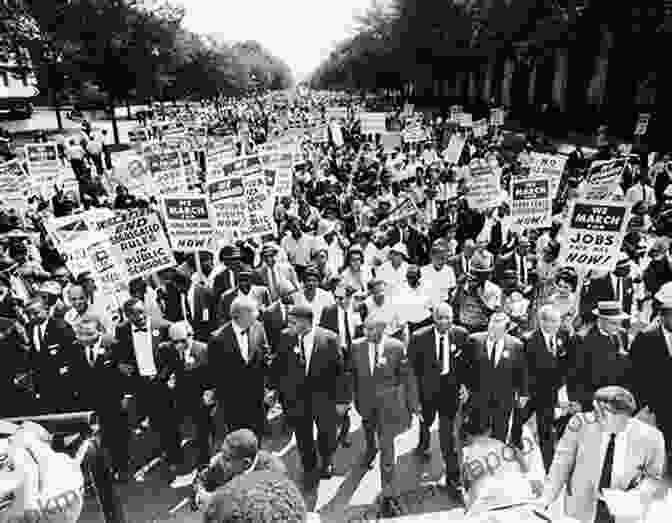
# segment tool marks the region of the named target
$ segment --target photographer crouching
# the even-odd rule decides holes
[[[252,431],[247,429],[241,429],[230,433],[225,438],[218,453],[211,460],[208,466],[197,475],[193,485],[194,489],[193,508],[197,510],[206,510],[213,498],[217,489],[225,485],[236,477],[258,471],[268,471],[286,476],[287,472],[284,463],[269,452],[259,449],[258,439]]]

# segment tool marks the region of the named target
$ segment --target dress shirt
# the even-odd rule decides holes
[[[433,264],[421,268],[421,281],[426,284],[426,288],[429,292],[430,298],[433,305],[437,304],[448,299],[450,292],[456,285],[456,278],[453,268],[446,264],[438,271]]]
[[[356,321],[358,314],[351,309],[353,308],[348,308],[347,312],[348,314],[348,325],[346,326],[345,315],[345,311],[342,307],[338,306],[336,308],[337,312],[340,343],[342,347],[347,347],[347,343],[346,328],[347,328],[350,335],[351,342],[355,337]]]
[[[380,363],[380,357],[382,353],[381,349],[382,343],[376,344],[368,342],[369,352],[369,359],[371,375],[373,376],[375,369],[376,363],[376,359],[378,359],[378,363]]]
[[[401,287],[405,283],[408,265],[406,262],[402,262],[396,269],[390,261],[383,263],[377,271],[377,277],[387,283],[387,294],[391,296],[399,294]]]
[[[33,342],[37,352],[41,352],[41,351],[47,349],[41,345],[43,344],[48,320],[46,320],[37,326],[34,330],[33,338]]]
[[[549,334],[542,331],[542,333],[545,343],[547,350],[553,354],[555,357],[557,354],[557,340],[555,337],[551,337]]]
[[[246,363],[249,363],[250,356],[249,349],[249,336],[248,332],[243,333],[243,329],[234,322],[233,321],[232,325],[241,354]]]
[[[449,336],[447,332],[442,334],[437,330],[435,330],[436,350],[437,360],[441,366],[441,374],[446,374],[450,372],[450,349]],[[441,344],[443,340],[443,360],[440,359],[442,349]]]
[[[623,474],[625,467],[626,455],[628,451],[627,446],[628,435],[632,426],[632,422],[628,422],[625,428],[621,432],[617,433],[615,441],[614,458],[612,469],[612,485],[614,478],[617,478]],[[607,449],[611,433],[606,431],[602,434],[601,449],[601,457],[600,464],[603,464]]]
[[[316,239],[314,236],[304,233],[297,241],[293,236],[288,232],[282,240],[281,246],[286,252],[291,263],[300,266],[308,266],[311,262],[311,256],[316,244]]]
[[[306,297],[304,292],[298,293],[295,298],[295,303],[298,305],[309,305],[313,311],[313,324],[317,326],[324,308],[334,305],[335,301],[333,295],[329,292],[317,287],[314,299],[309,301]]]
[[[101,339],[99,338],[95,344],[86,347],[85,349],[87,361],[91,367],[96,363],[98,356],[101,352]]]
[[[303,343],[303,347],[305,351],[305,371],[306,377],[309,373],[310,367],[314,345],[314,330],[312,329],[302,335]],[[302,342],[300,338],[299,343]]]
[[[504,347],[504,341],[500,340],[493,346],[493,342],[490,338],[486,341],[486,345],[488,358],[491,362],[493,359],[493,348],[494,350],[494,359],[495,365],[499,365],[498,364],[501,358]]]
[[[672,332],[671,332],[666,329],[661,324],[661,329],[665,340],[666,342],[668,354],[672,357]]]
[[[154,358],[152,335],[151,329],[148,324],[145,331],[138,330],[135,326],[132,326],[132,339],[134,352],[139,372],[141,376],[153,376],[157,374],[156,364]]]

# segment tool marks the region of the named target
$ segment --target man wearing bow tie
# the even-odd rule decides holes
[[[429,457],[430,429],[438,412],[440,446],[446,469],[446,484],[453,485],[459,481],[459,469],[453,427],[460,401],[465,402],[469,394],[465,386],[466,372],[461,354],[469,337],[466,329],[452,325],[453,311],[449,304],[442,303],[433,310],[433,325],[422,328],[414,333],[409,344],[408,355],[417,381],[421,408],[420,439],[416,452],[424,457]]]
[[[412,371],[408,363],[402,342],[384,335],[386,324],[383,318],[370,317],[365,320],[364,326],[366,338],[353,344],[352,357],[355,407],[362,418],[366,439],[365,466],[371,467],[380,447],[381,457],[382,510],[389,518],[401,515],[396,499],[399,490],[395,484],[395,462],[394,437],[408,426],[410,412],[418,412],[417,395]]]
[[[234,299],[229,310],[231,320],[213,333],[208,343],[207,354],[209,373],[207,396],[216,398],[217,404],[215,418],[216,441],[220,441],[230,431],[245,428],[252,430],[260,440],[264,431],[265,417],[264,398],[265,384],[268,374],[268,343],[263,326],[258,320],[258,303],[250,297],[242,296]]]
[[[313,310],[309,305],[295,305],[290,310],[288,320],[289,325],[281,340],[273,366],[273,374],[278,377],[278,388],[283,399],[289,424],[294,430],[304,472],[304,479],[310,484],[315,478],[314,473],[317,468],[318,451],[322,460],[320,473],[322,478],[327,479],[333,475],[332,457],[336,449],[336,433],[338,417],[342,417],[350,400],[343,386],[344,365],[338,338],[334,333],[314,325]],[[317,443],[313,436],[313,423],[318,429]]]
[[[118,370],[120,378],[120,385],[124,393],[133,394],[136,400],[136,407],[141,416],[155,417],[156,413],[155,405],[158,393],[157,380],[158,370],[157,363],[159,344],[167,338],[166,326],[152,320],[146,314],[144,302],[132,297],[124,303],[123,308],[124,314],[127,320],[119,324],[115,330],[115,342],[112,348],[112,357]],[[120,475],[125,476],[127,471],[121,470]]]

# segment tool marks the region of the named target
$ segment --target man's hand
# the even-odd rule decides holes
[[[203,392],[203,397],[202,395],[203,402],[205,406],[210,406],[214,405],[215,401],[215,394],[214,389],[208,389]]]
[[[520,396],[518,400],[519,406],[521,408],[525,408],[529,400],[529,397],[527,396]]]
[[[126,376],[130,376],[132,375],[134,370],[133,366],[128,364],[122,363],[121,362],[118,366],[119,370]]]
[[[348,404],[337,404],[336,407],[336,412],[339,417],[343,417],[348,411],[350,407],[350,406],[349,402]]]
[[[459,401],[461,404],[465,404],[468,400],[470,396],[470,392],[469,391],[466,387],[465,385],[460,385],[458,396]]]

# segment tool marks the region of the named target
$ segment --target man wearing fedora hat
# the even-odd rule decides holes
[[[633,341],[631,351],[633,383],[633,390],[644,414],[654,414],[657,426],[665,435],[668,457],[672,452],[670,446],[672,439],[672,413],[667,402],[667,395],[661,392],[661,386],[660,377],[669,376],[672,371],[672,281],[662,286],[655,298],[659,321],[651,325],[645,330],[637,334]]]
[[[279,285],[281,280],[283,280],[291,285],[297,290],[299,289],[299,284],[297,275],[293,267],[287,263],[282,263],[278,261],[279,248],[274,245],[270,244],[265,244],[262,248],[261,252],[262,264],[256,271],[255,275],[269,290],[272,302],[279,298]]]
[[[629,257],[623,252],[618,260],[614,271],[599,274],[587,281],[582,290],[581,302],[581,315],[585,322],[589,322],[592,318],[592,312],[600,301],[614,301],[618,302],[624,312],[629,315],[634,312],[633,307],[634,285],[633,280],[630,274],[631,270],[631,265]]]
[[[570,401],[576,401],[586,410],[590,410],[593,393],[602,386],[615,385],[630,386],[630,360],[627,341],[627,333],[623,328],[623,322],[630,317],[622,311],[620,304],[616,301],[603,301],[598,303],[593,313],[597,320],[596,324],[583,335],[577,335],[573,343],[575,363],[569,372],[568,381],[568,393]]]

